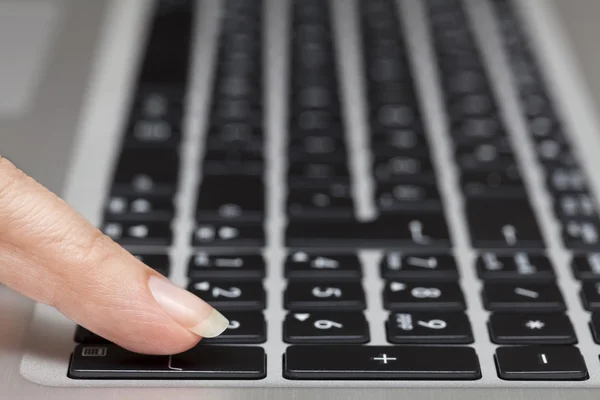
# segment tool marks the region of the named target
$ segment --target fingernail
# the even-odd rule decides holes
[[[206,302],[189,292],[172,284],[167,280],[163,278],[155,276],[151,276],[148,283],[150,291],[157,302],[166,313],[176,322],[190,331],[202,337],[209,338],[216,337],[228,328],[229,322],[225,317]]]

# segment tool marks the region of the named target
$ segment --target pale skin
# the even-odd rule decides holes
[[[9,287],[35,300],[56,308],[70,319],[116,344],[135,352],[153,354],[176,354],[195,346],[202,337],[212,337],[221,333],[227,326],[227,320],[209,305],[189,292],[174,286],[115,243],[73,210],[62,200],[0,156],[0,282]]]

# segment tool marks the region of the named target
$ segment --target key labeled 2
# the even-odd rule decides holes
[[[286,309],[291,310],[364,310],[366,306],[365,295],[362,286],[360,282],[320,282],[316,283],[298,282],[290,282],[288,285],[284,295],[284,304]]]
[[[367,322],[362,312],[300,312],[296,313],[289,313],[286,317],[283,328],[283,340],[287,343],[297,344],[308,343],[316,344],[323,343],[344,343],[361,344],[369,342],[369,331]]]
[[[411,310],[461,311],[466,308],[464,297],[459,284],[455,283],[419,282],[409,282],[391,281],[386,284],[383,295],[384,307],[389,310]]]
[[[192,283],[188,286],[188,290],[216,308],[220,310],[264,310],[266,303],[266,295],[262,283],[258,282],[245,282],[218,280],[220,281],[208,281],[207,280]]]

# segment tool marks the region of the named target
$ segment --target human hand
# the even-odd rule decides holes
[[[228,322],[221,314],[205,302],[187,291],[172,284],[164,277],[145,265],[89,223],[74,211],[63,201],[29,177],[4,158],[0,157],[0,282],[37,301],[53,306],[77,323],[112,342],[134,352],[153,354],[175,354],[193,347],[201,338],[218,336],[227,328]]]

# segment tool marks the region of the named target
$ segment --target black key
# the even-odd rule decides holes
[[[554,205],[555,211],[558,217],[563,220],[572,220],[579,219],[586,220],[593,219],[598,217],[595,203],[593,197],[588,193],[574,193],[572,194],[566,194],[556,197]]]
[[[399,344],[468,344],[473,342],[473,335],[470,323],[468,318],[465,313],[413,312],[399,312],[395,313],[391,313],[386,324],[387,330],[387,339],[390,343]]]
[[[586,255],[574,255],[571,265],[575,278],[580,280],[589,281],[600,281],[600,253],[593,253]]]
[[[124,140],[124,146],[127,148],[175,148],[180,144],[181,136],[180,129],[171,121],[163,119],[156,119],[140,119],[133,122],[131,127]],[[177,115],[172,118],[177,119],[181,117]]]
[[[492,311],[517,312],[563,312],[566,308],[563,297],[557,285],[552,283],[544,284],[533,284],[485,283],[483,293],[483,298],[486,309]]]
[[[577,337],[568,316],[561,314],[510,314],[495,313],[490,316],[488,323],[488,327],[491,339],[494,343],[501,344],[573,344],[577,343]]]
[[[459,276],[456,262],[453,256],[446,254],[423,254],[392,252],[386,255],[382,260],[380,266],[381,270],[381,274],[384,279],[423,280],[457,280]]]
[[[592,317],[590,321],[590,326],[594,340],[595,342],[600,344],[600,314],[598,313],[592,313]]]
[[[170,260],[168,254],[146,254],[132,253],[136,258],[151,268],[165,276],[168,277],[170,273]]]
[[[584,380],[588,378],[587,368],[578,347],[560,346],[519,346],[517,347],[501,347],[496,350],[495,359],[499,377],[506,380]]]
[[[288,217],[301,220],[306,219],[354,219],[354,202],[350,193],[345,193],[342,195],[336,195],[329,190],[301,190],[297,189],[292,191],[288,194],[287,201],[287,211]]]
[[[396,156],[394,157],[376,157],[374,161],[373,168],[374,178],[379,182],[387,182],[410,183],[418,182],[421,183],[435,183],[434,170],[431,162],[427,157],[405,156]]]
[[[228,328],[219,336],[212,338],[203,338],[201,343],[216,344],[255,344],[264,343],[267,337],[266,326],[266,322],[261,312],[251,312],[245,311],[243,312],[225,312],[224,315],[229,321]]]
[[[430,310],[439,311],[463,311],[466,307],[465,300],[459,284],[455,283],[413,282],[407,282],[391,281],[386,283],[383,295],[384,307],[389,310],[407,311],[411,310],[420,311]]]
[[[585,308],[589,311],[600,311],[600,283],[592,282],[584,282],[581,287],[581,297]]]
[[[176,189],[178,181],[178,169],[179,159],[178,155],[174,150],[161,149],[125,149],[121,154],[114,176],[114,181],[113,192],[117,194],[172,195]]]
[[[372,248],[391,247],[439,249],[443,250],[450,247],[450,238],[444,215],[435,213],[414,213],[408,213],[387,215],[374,221],[363,223],[343,221],[337,222],[312,222],[292,221],[288,226],[286,234],[287,245],[293,247],[330,247]]]
[[[291,139],[288,151],[290,162],[299,162],[312,163],[325,162],[344,163],[347,159],[347,149],[344,140],[327,134],[315,134],[302,136]]]
[[[501,170],[487,171],[478,170],[465,172],[461,175],[461,186],[464,194],[470,198],[502,198],[500,199],[525,197],[527,194],[525,187],[518,170],[514,167]]]
[[[206,160],[203,165],[202,170],[204,176],[214,176],[222,179],[226,179],[231,176],[241,176],[245,175],[254,177],[263,175],[264,169],[264,164],[262,161],[250,160],[228,160],[222,161]]]
[[[287,348],[284,358],[284,376],[288,379],[323,380],[406,380],[410,379],[429,380],[475,380],[480,378],[481,374],[478,357],[472,348],[462,347],[405,347],[383,346],[353,346],[347,345],[331,346],[317,345],[313,346],[303,345],[295,345]]]
[[[234,149],[243,149],[255,153],[260,153],[263,149],[263,135],[260,129],[251,126],[247,124],[239,123],[231,123],[214,128],[208,132],[206,140],[206,147],[208,151]]]
[[[550,261],[546,256],[523,253],[517,253],[511,256],[505,255],[498,255],[494,253],[482,253],[477,260],[476,265],[479,278],[485,281],[509,281],[511,280],[520,282],[527,281],[539,282],[540,281],[551,281],[555,279],[555,275],[554,270]]]
[[[201,298],[214,307],[220,310],[240,310],[249,311],[253,310],[257,311],[262,310],[266,307],[266,295],[262,283],[258,282],[239,282],[236,280],[217,280],[213,281],[202,281],[190,283],[187,289]]]
[[[285,265],[285,275],[287,279],[322,280],[332,280],[361,279],[362,275],[362,269],[360,260],[356,254],[343,254],[335,255],[331,254],[309,253],[299,251],[289,255],[286,260]]]
[[[470,147],[459,147],[457,150],[456,158],[459,169],[463,171],[501,171],[506,170],[515,166],[516,162],[510,151],[502,148],[497,148],[493,143],[485,143]]]
[[[196,208],[197,208],[196,217],[199,222],[220,221],[227,221],[231,220],[240,221],[262,221],[265,214],[265,206],[264,185],[261,176],[236,176],[222,177],[208,176],[203,179],[198,197]]]
[[[524,199],[481,199],[477,200],[471,199],[467,201],[465,208],[467,215],[472,246],[478,249],[542,249],[546,247],[534,214],[528,201]]]
[[[309,313],[291,313],[287,314],[283,327],[283,339],[285,343],[300,344],[324,344],[328,343],[337,344],[341,343],[354,344],[363,344],[368,342],[370,337],[368,326],[366,319],[361,312],[313,312]]]
[[[360,282],[320,282],[314,283],[290,281],[284,293],[284,308],[295,311],[320,310],[364,310],[366,306],[365,294]]]
[[[266,357],[263,349],[258,347],[197,346],[183,353],[170,356],[160,356],[137,354],[113,345],[90,346],[86,345],[79,345],[74,350],[69,368],[69,377],[76,379],[226,379],[263,379],[266,375]]]
[[[398,211],[442,211],[442,204],[439,192],[435,184],[419,183],[404,183],[400,184],[378,184],[376,191],[376,197],[375,202],[377,207],[382,213],[386,213]]]
[[[346,164],[338,164],[316,163],[312,164],[294,163],[289,166],[288,175],[288,179],[292,187],[297,184],[295,181],[305,182],[318,181],[324,181],[329,183],[333,181],[344,181],[349,180],[350,174]]]
[[[81,326],[77,326],[75,333],[74,340],[76,343],[87,344],[93,344],[91,345],[100,344],[109,344],[110,342],[106,339],[96,334]]]
[[[586,177],[579,168],[557,168],[548,172],[547,185],[549,190],[556,195],[564,193],[574,193],[585,192],[588,190]]]
[[[152,245],[169,246],[172,242],[172,232],[170,222],[133,222],[105,221],[101,228],[102,232],[121,245]]]
[[[562,231],[563,240],[566,247],[572,250],[590,250],[592,251],[600,248],[600,221],[596,218],[585,220],[563,220]]]
[[[224,253],[220,254],[201,252],[196,252],[191,258],[188,269],[188,277],[191,279],[255,279],[259,280],[265,277],[266,264],[262,255],[258,253],[254,254],[246,254]]]
[[[182,91],[170,89],[163,89],[157,90],[157,88],[146,88],[142,87],[138,89],[138,93],[134,102],[133,113],[135,116],[150,120],[172,120],[178,120],[180,116],[183,105],[183,98]],[[163,136],[154,132],[150,137],[159,138]]]
[[[168,221],[172,219],[175,211],[173,201],[171,196],[121,196],[115,195],[108,198],[105,208],[105,218],[112,220],[135,221]]]
[[[403,154],[409,154],[425,156],[429,155],[427,140],[424,133],[413,129],[387,129],[380,131],[372,132],[371,137],[371,149],[374,154],[380,156],[391,156]]]
[[[205,247],[209,246],[214,247],[262,247],[265,243],[265,233],[262,224],[239,224],[231,225],[224,223],[217,223],[213,224],[200,224],[195,228],[193,236],[193,245],[198,246]]]

